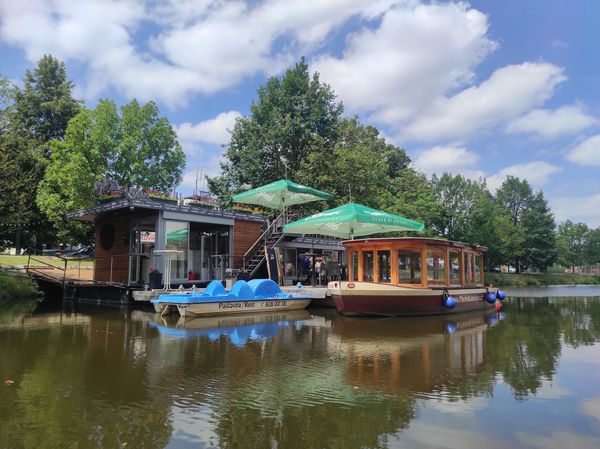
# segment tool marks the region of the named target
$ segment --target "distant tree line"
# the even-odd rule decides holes
[[[350,200],[422,221],[426,226],[426,235],[488,246],[486,262],[489,268],[510,264],[519,271],[525,269],[545,270],[555,262],[569,267],[600,263],[600,229],[590,229],[584,224],[567,221],[557,226],[542,191],[534,191],[526,180],[508,176],[496,193],[489,192],[484,179],[474,180],[446,173],[429,179],[415,168],[405,150],[387,142],[375,127],[362,124],[357,117],[343,116],[344,109],[329,86],[320,81],[318,73],[310,74],[304,58],[281,76],[270,78],[258,91],[248,116],[238,119],[231,131],[231,140],[225,147],[221,175],[209,179],[209,187],[223,206],[228,206],[232,194],[285,177],[334,194],[337,198],[329,203],[314,203],[296,208],[298,212],[306,213],[344,203]],[[68,80],[64,63],[46,54],[32,71],[27,71],[19,88],[0,76],[0,249],[52,246],[90,241],[90,227],[65,220],[64,213],[94,204],[93,184],[107,177],[115,179],[120,185],[170,191],[181,181],[185,158],[172,127],[153,102],[142,105],[135,100],[119,107],[111,100],[100,100],[96,108],[90,109],[73,97],[73,83]]]

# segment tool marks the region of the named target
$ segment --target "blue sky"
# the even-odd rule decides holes
[[[429,174],[447,171],[475,178],[483,176],[494,190],[509,173],[527,179],[537,189],[543,189],[558,221],[569,219],[600,227],[600,26],[600,2],[593,0],[519,0],[455,2],[428,2],[413,0],[280,0],[254,1],[168,0],[75,1],[57,0],[0,0],[0,73],[18,82],[45,52],[64,60],[70,77],[77,85],[75,94],[93,108],[100,98],[110,98],[122,105],[133,98],[156,101],[175,128],[187,156],[186,174],[179,190],[187,194],[194,186],[196,168],[208,174],[218,174],[218,163],[235,118],[246,114],[259,86],[305,56],[311,71],[319,71],[322,81],[331,85],[348,114],[359,114],[363,122],[377,126],[388,141],[406,149],[417,168]]]

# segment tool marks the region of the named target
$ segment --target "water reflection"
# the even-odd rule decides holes
[[[510,300],[503,314],[477,313],[448,317],[363,319],[345,317],[328,310],[164,321],[152,313],[74,305],[50,313],[27,310],[0,316],[0,379],[14,381],[0,386],[0,447],[49,448],[80,447],[200,447],[359,448],[456,446],[451,441],[460,442],[461,448],[486,446],[493,447],[534,447],[558,441],[597,447],[600,442],[600,344],[600,298],[543,298]]]

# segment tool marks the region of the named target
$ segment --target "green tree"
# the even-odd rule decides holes
[[[242,189],[245,184],[254,187],[283,178],[287,172],[289,177],[300,169],[303,162],[309,155],[313,145],[322,145],[331,150],[337,140],[338,122],[343,110],[342,104],[335,101],[335,95],[329,86],[321,83],[318,74],[309,75],[307,65],[303,59],[287,71],[283,77],[273,77],[258,89],[258,99],[250,106],[250,116],[238,119],[232,131],[231,139],[225,150],[221,176],[209,179],[209,188],[218,195],[222,203],[229,203],[231,194]]]
[[[533,198],[533,192],[528,182],[512,176],[508,176],[496,193],[496,201],[508,214],[512,228],[511,234],[516,235],[523,238],[523,243],[527,231],[523,224],[523,215],[526,210],[530,208]],[[521,244],[519,247],[513,249],[512,256],[516,271],[520,272],[522,265],[522,258],[524,254],[524,248]]]
[[[36,67],[33,71],[27,70],[23,82],[24,86],[22,90],[17,91],[15,101],[15,114],[13,120],[15,128],[30,141],[33,149],[40,151],[48,158],[50,150],[48,144],[52,139],[63,139],[69,120],[78,113],[81,107],[81,102],[73,98],[72,93],[74,85],[72,81],[68,80],[64,63],[50,55],[45,55],[38,62]]]
[[[38,63],[33,71],[27,71],[24,77],[22,89],[12,88],[9,107],[3,106],[2,133],[0,144],[0,160],[3,164],[0,175],[4,180],[4,187],[0,187],[3,200],[3,230],[11,230],[5,241],[7,245],[15,245],[18,252],[22,246],[56,245],[56,233],[45,214],[37,206],[35,200],[39,183],[43,177],[50,153],[50,140],[63,138],[69,119],[77,113],[81,103],[72,97],[73,83],[67,79],[64,63],[46,54]]]
[[[556,226],[553,215],[543,195],[542,190],[533,195],[528,208],[523,212],[522,223],[524,231],[524,238],[522,262],[524,266],[532,267],[542,271],[544,271],[556,261],[558,256],[556,247],[555,228]]]
[[[441,220],[438,227],[444,236],[451,240],[466,241],[474,236],[471,229],[471,222],[480,198],[487,190],[483,181],[475,181],[467,179],[460,175],[453,176],[445,172],[440,178],[432,176],[432,185],[437,199],[440,203],[442,209]]]
[[[586,253],[589,264],[600,265],[600,227],[588,232],[586,249]]]
[[[583,266],[586,262],[585,252],[587,244],[587,240],[589,229],[587,225],[583,223],[574,223],[568,220],[559,224],[557,240],[560,242],[559,246],[562,250],[559,256],[559,263],[565,266],[570,266],[574,272],[576,266]]]
[[[373,207],[381,207],[381,197],[389,186],[389,179],[390,166],[387,159],[388,155],[395,158],[394,163],[399,166],[399,160],[403,157],[409,160],[404,151],[392,145],[386,144],[375,127],[360,125],[357,117],[340,119],[338,124],[337,139],[331,148],[331,143],[319,138],[314,139],[309,153],[302,163],[296,174],[297,180],[311,186],[331,193],[336,196],[335,204],[342,204],[348,202],[351,195],[353,201]]]
[[[171,191],[180,181],[186,158],[177,140],[175,132],[166,118],[159,117],[157,107],[152,101],[142,106],[135,100],[118,109],[114,103],[108,100],[101,100],[95,110],[84,109],[70,121],[64,140],[54,139],[51,144],[51,159],[43,180],[40,185],[37,203],[59,229],[62,237],[78,231],[80,239],[82,230],[77,224],[64,222],[64,212],[91,205],[94,200],[94,183],[109,178],[116,180],[120,185],[148,189]]]

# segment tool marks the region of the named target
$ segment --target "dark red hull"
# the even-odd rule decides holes
[[[439,295],[423,296],[393,295],[380,296],[374,295],[347,295],[331,294],[337,309],[340,313],[347,315],[386,316],[408,316],[441,315],[459,313],[478,310],[486,310],[495,308],[495,303],[490,304],[484,299],[482,294],[480,300],[464,302],[458,302],[454,308],[450,309],[446,308],[443,304],[443,294],[441,291]]]

